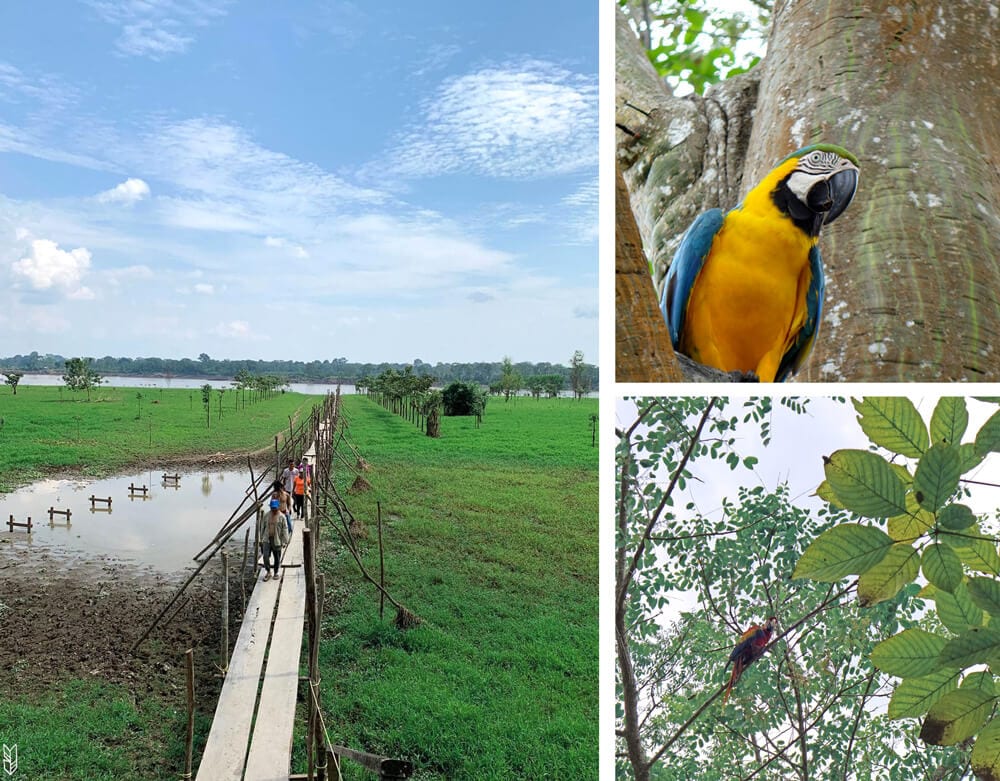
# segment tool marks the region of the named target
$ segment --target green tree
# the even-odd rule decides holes
[[[990,453],[1000,452],[1000,411],[995,412],[976,433],[968,433],[969,413],[964,398],[941,398],[927,423],[909,399],[872,397],[854,401],[859,423],[876,450],[839,450],[824,459],[825,479],[817,494],[851,516],[817,536],[800,558],[793,576],[830,584],[856,575],[858,602],[869,609],[894,600],[901,591],[920,587],[919,595],[936,603],[936,621],[920,628],[907,628],[881,642],[867,654],[878,671],[901,679],[888,702],[889,719],[921,719],[920,740],[935,747],[974,743],[970,766],[979,778],[1000,778],[1000,719],[993,718],[998,698],[993,673],[1000,657],[1000,633],[990,620],[1000,615],[1000,555],[990,519],[976,514],[965,502],[970,493],[961,476],[978,467]],[[926,585],[913,585],[921,572]]]
[[[212,387],[210,384],[206,383],[200,389],[202,401],[206,412],[206,426],[210,429],[210,406]]]
[[[707,86],[748,70],[760,61],[760,55],[741,52],[737,45],[753,38],[764,40],[770,19],[770,0],[755,2],[757,13],[750,15],[742,13],[722,13],[705,0],[619,0],[619,5],[627,14],[658,74],[674,87],[685,84],[701,95]]]
[[[11,387],[13,395],[16,395],[18,384],[24,375],[23,372],[9,372],[5,374],[5,383]]]
[[[702,514],[686,496],[686,486],[699,480],[700,464],[721,460],[736,474],[757,464],[755,458],[741,456],[735,446],[747,438],[770,441],[771,400],[758,398],[739,406],[722,399],[686,398],[682,399],[637,399],[633,422],[618,431],[615,626],[618,698],[619,776],[639,779],[740,778],[805,781],[817,778],[960,778],[965,751],[951,749],[919,750],[913,730],[875,714],[873,705],[886,695],[889,680],[865,660],[889,633],[918,626],[921,605],[913,586],[867,610],[849,600],[854,584],[831,585],[789,578],[810,538],[848,519],[839,507],[810,512],[794,506],[784,485],[770,492],[760,485],[728,491],[719,513]],[[765,655],[747,670],[727,702],[722,704],[728,653],[743,630],[773,614],[779,618],[778,631]],[[665,625],[661,613],[678,599],[686,606],[674,622]],[[782,400],[792,411],[803,411],[802,402]]]
[[[477,408],[481,412],[485,407],[485,394],[477,386],[467,383],[457,381],[450,384],[443,390],[442,399],[445,416],[460,416],[477,414]]]
[[[137,392],[135,397],[137,401],[138,405],[138,409],[137,420],[141,419],[141,405],[144,395],[141,391]]]
[[[575,397],[578,399],[582,398],[589,390],[589,384],[586,377],[586,367],[582,351],[576,350],[573,355],[570,364],[570,384]]]
[[[501,369],[501,375],[498,386],[499,392],[504,395],[505,401],[509,401],[512,395],[516,395],[522,386],[523,382],[522,375],[518,372],[509,356],[504,356],[502,360]]]
[[[103,378],[91,367],[92,360],[88,358],[72,358],[64,362],[66,372],[63,376],[64,383],[73,391],[86,390],[88,402],[90,401],[92,388],[97,386],[103,382]]]

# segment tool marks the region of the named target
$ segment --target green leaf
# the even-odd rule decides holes
[[[930,447],[921,459],[915,471],[913,487],[918,503],[925,509],[934,512],[941,508],[950,496],[957,490],[961,471],[961,464],[957,449],[949,445],[939,443]]]
[[[969,419],[964,397],[942,397],[936,406],[931,418],[930,427],[931,440],[935,443],[944,443],[952,445],[959,445],[967,427]]]
[[[816,494],[819,498],[840,509],[845,509],[838,498],[827,480],[824,480],[817,489]]]
[[[934,589],[933,597],[936,605],[938,616],[942,624],[950,631],[956,634],[961,634],[973,627],[981,626],[984,621],[984,611],[974,604],[965,585],[961,584],[955,588],[953,592],[942,591],[930,584],[926,588]]]
[[[912,492],[908,492],[906,496],[906,503],[907,513],[889,518],[887,524],[889,534],[895,541],[914,541],[934,526],[935,515],[921,508]]]
[[[976,523],[976,517],[970,508],[963,504],[951,503],[942,508],[938,514],[938,521],[939,525],[946,529],[955,530],[959,530],[966,529]]]
[[[961,688],[966,689],[980,689],[995,697],[996,691],[993,675],[989,670],[982,670],[967,674],[961,683]]]
[[[910,628],[877,644],[871,652],[871,660],[877,668],[890,675],[905,678],[925,676],[940,669],[939,656],[948,641],[942,637],[918,628]]]
[[[972,627],[961,635],[948,641],[943,648],[939,657],[940,666],[965,668],[977,664],[987,664],[1000,658],[1000,630],[987,627]]]
[[[1000,718],[994,718],[979,732],[970,757],[972,770],[978,779],[1000,779]]]
[[[976,605],[993,616],[1000,616],[1000,583],[991,578],[977,577],[970,579],[966,585],[970,598]]]
[[[862,607],[867,607],[895,597],[901,588],[915,579],[920,569],[920,553],[909,544],[894,544],[881,561],[860,575],[857,587],[859,602]]]
[[[991,539],[982,537],[977,539],[963,539],[964,545],[953,545],[954,550],[961,560],[971,569],[1000,577],[1000,560],[995,543]],[[942,533],[940,537],[946,542],[950,542]]]
[[[928,434],[925,424],[916,408],[907,397],[867,397],[859,401],[855,398],[852,402],[859,415],[859,425],[872,442],[891,451],[908,457],[919,458],[929,446]]]
[[[963,571],[961,561],[952,548],[941,544],[933,544],[924,549],[922,563],[922,569],[926,579],[942,590],[950,592],[963,581]]]
[[[973,443],[964,443],[959,446],[959,454],[961,462],[961,470],[963,474],[968,472],[980,464],[984,459],[987,454],[981,454],[976,451],[976,445]]]
[[[826,582],[833,582],[852,574],[860,574],[872,568],[885,557],[893,543],[885,533],[874,527],[855,524],[841,524],[825,531],[811,543],[801,556],[794,570],[793,578],[805,578]]]
[[[979,689],[959,689],[943,696],[929,711],[921,729],[920,738],[925,742],[934,745],[952,745],[967,739],[976,733],[989,715],[994,701],[993,696]]]
[[[976,435],[975,444],[975,449],[977,454],[982,455],[992,452],[1000,452],[1000,410],[991,416]]]
[[[868,451],[846,449],[836,451],[827,459],[824,467],[827,480],[838,498],[846,509],[867,517],[884,518],[906,514],[905,487],[884,458]]]
[[[889,702],[887,714],[889,719],[895,719],[921,716],[945,694],[957,688],[959,670],[942,669],[925,676],[905,679],[897,685]]]

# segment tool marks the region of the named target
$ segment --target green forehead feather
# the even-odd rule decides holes
[[[848,160],[858,167],[859,164],[857,158],[842,147],[831,144],[820,143],[804,147],[792,153],[781,160],[777,165],[779,165],[793,158],[799,158],[815,150],[834,153]]]

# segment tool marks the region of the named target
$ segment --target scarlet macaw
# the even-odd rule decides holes
[[[715,208],[700,215],[685,233],[668,270],[660,304],[675,349],[698,362],[725,371],[754,372],[762,382],[783,381],[799,369],[812,349],[821,319],[825,281],[818,240],[821,227],[835,220],[851,203],[857,188],[859,172],[857,158],[838,146],[816,143],[786,157],[748,194],[742,203],[727,213]]]
[[[723,703],[727,701],[733,687],[738,681],[747,667],[762,656],[765,649],[770,642],[773,632],[777,625],[777,618],[772,616],[767,619],[765,626],[753,625],[742,634],[729,659],[733,666],[729,682],[726,688]]]

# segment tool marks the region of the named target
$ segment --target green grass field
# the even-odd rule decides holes
[[[590,416],[597,412],[597,400],[491,400],[480,429],[468,418],[443,418],[441,439],[428,439],[417,428],[360,396],[343,399],[349,438],[370,464],[371,491],[346,496],[354,514],[368,526],[365,556],[377,573],[375,538],[376,501],[381,503],[385,529],[387,584],[393,594],[424,620],[408,632],[393,628],[391,605],[380,622],[376,595],[327,528],[319,557],[328,588],[321,659],[323,709],[333,742],[414,761],[419,779],[595,778],[598,771],[598,513],[597,448],[591,446]],[[153,448],[137,433],[135,390],[111,390],[91,403],[60,401],[56,389],[31,388],[0,400],[5,439],[0,451],[0,479],[9,485],[54,468],[109,472],[118,463],[154,453],[210,452],[267,445],[275,426],[263,413],[269,406],[286,418],[311,400],[288,394],[224,417],[220,426],[202,430],[198,400],[185,417],[186,391],[165,391],[154,415]],[[0,700],[0,733],[19,736],[52,779],[175,779],[183,763],[183,698],[174,668],[153,695],[127,686],[63,679],[49,690]],[[214,702],[199,706],[196,763]],[[345,760],[345,779],[374,778]],[[304,770],[304,749],[297,737],[292,770]],[[355,476],[342,468],[338,481],[344,489]],[[55,446],[66,449],[64,461],[50,455]],[[256,435],[245,419],[260,416]]]
[[[141,411],[135,388],[104,388],[93,391],[89,403],[85,395],[57,387],[21,385],[15,397],[6,386],[0,386],[0,494],[47,474],[70,471],[87,476],[103,476],[153,457],[250,451],[266,446],[276,432],[287,429],[288,417],[307,413],[318,398],[285,392],[235,411],[235,391],[227,391],[223,397],[223,416],[218,418],[218,394],[212,391],[211,426],[206,426],[206,416],[199,389],[142,389]]]
[[[321,655],[324,709],[337,740],[364,750],[414,760],[422,779],[591,778],[597,775],[598,667],[598,513],[597,448],[591,446],[590,415],[597,412],[597,400],[491,400],[479,430],[470,418],[443,418],[441,439],[428,439],[417,428],[360,397],[346,397],[344,408],[350,424],[348,435],[372,467],[365,475],[374,490],[347,497],[349,507],[368,527],[367,564],[377,572],[375,537],[376,502],[381,502],[385,533],[387,584],[395,597],[425,620],[418,628],[402,632],[391,625],[392,607],[379,622],[375,590],[361,582],[352,560],[327,542],[321,557],[330,594]],[[345,766],[348,778],[370,778],[363,771]]]

